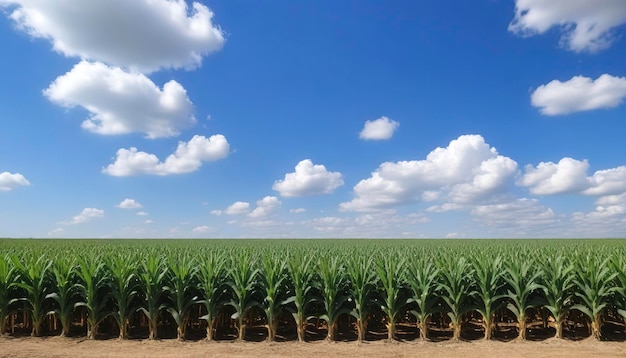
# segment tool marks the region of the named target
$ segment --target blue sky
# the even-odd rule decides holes
[[[246,1],[96,1],[0,0],[0,74],[0,237],[564,237],[624,237],[626,233],[625,68],[626,3],[621,0],[398,1]]]

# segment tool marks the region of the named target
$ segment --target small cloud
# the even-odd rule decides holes
[[[192,229],[192,232],[195,234],[204,234],[216,231],[216,229],[208,226],[199,226]]]
[[[126,198],[121,202],[119,203],[121,204],[116,205],[116,207],[124,209],[138,209],[143,207],[144,206],[137,202],[133,199]]]
[[[399,126],[399,122],[393,121],[387,117],[383,116],[375,120],[370,120],[366,121],[364,127],[360,133],[358,138],[365,140],[387,140],[391,138]]]
[[[87,222],[95,218],[100,218],[104,216],[104,211],[100,209],[92,208],[85,208],[81,213],[73,217],[73,219],[69,222],[68,222],[64,224],[71,225],[78,224]]]
[[[149,224],[153,223],[153,220],[149,219],[148,219],[144,221],[144,224]]]
[[[146,216],[150,215],[148,213],[143,211],[140,211],[136,213],[138,216]]]
[[[22,174],[18,173],[2,172],[0,175],[0,191],[9,191],[14,189],[20,186],[29,186],[30,183]]]
[[[266,216],[270,214],[280,207],[281,203],[275,196],[267,196],[262,199],[257,201],[257,206],[248,216],[252,218],[257,218]]]
[[[295,172],[287,173],[283,180],[276,180],[272,189],[279,192],[282,197],[293,197],[311,195],[328,194],[344,184],[341,172],[329,172],[324,165],[314,165],[310,159],[306,159],[299,162],[295,168]]]
[[[221,216],[223,213],[223,211],[221,210],[212,210],[209,212],[213,215],[217,216]]]
[[[57,228],[53,230],[52,229],[49,233],[48,231],[48,236],[54,237],[58,237],[63,234],[65,230],[62,228]]]
[[[290,209],[289,212],[292,213],[296,214],[305,213],[306,211],[306,209],[302,208],[296,208],[294,209]]]
[[[250,205],[248,202],[244,202],[238,201],[229,206],[225,211],[226,214],[230,215],[234,215],[247,214],[250,210]]]
[[[600,109],[608,109],[617,107],[623,103],[624,98],[626,98],[626,77],[615,77],[607,74],[603,74],[595,80],[582,76],[576,76],[565,82],[554,80],[544,85],[539,86],[531,95],[531,102],[534,107],[539,107],[541,113],[548,116],[563,115],[578,112]]]

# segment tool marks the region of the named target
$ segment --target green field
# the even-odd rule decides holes
[[[551,337],[577,339],[592,336],[598,339],[621,340],[625,339],[624,318],[626,311],[626,240],[251,240],[6,240],[0,240],[0,313],[2,334],[84,336],[96,339],[118,337],[125,339],[165,338],[223,340],[348,340],[543,339]]]

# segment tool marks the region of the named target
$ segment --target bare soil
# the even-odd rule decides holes
[[[356,342],[340,342],[332,343],[321,341],[303,343],[293,342],[280,342],[276,343],[262,342],[221,342],[161,340],[89,340],[82,338],[47,337],[43,338],[2,336],[0,340],[0,357],[87,357],[91,358],[104,357],[265,357],[357,357],[362,358],[431,356],[436,357],[504,357],[510,358],[521,357],[589,357],[593,356],[610,357],[626,357],[626,342],[602,342],[592,339],[586,339],[578,341],[551,339],[536,342],[528,341],[484,341],[400,342],[388,343],[384,341],[365,342],[360,344]]]

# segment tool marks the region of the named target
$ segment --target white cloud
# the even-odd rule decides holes
[[[223,211],[221,210],[219,210],[215,209],[217,210],[212,210],[209,212],[213,215],[217,216],[221,216],[223,213]]]
[[[296,208],[294,209],[290,209],[289,212],[291,213],[298,214],[305,213],[306,211],[306,209],[302,208]]]
[[[0,175],[0,191],[9,191],[17,188],[21,186],[29,186],[30,183],[22,174],[18,173],[2,172]]]
[[[124,209],[136,209],[141,208],[144,206],[137,202],[133,199],[125,198],[120,204],[116,205],[116,207]]]
[[[387,140],[391,138],[399,126],[399,123],[388,118],[383,116],[375,120],[369,120],[365,122],[364,127],[361,131],[359,135],[359,139],[370,140]]]
[[[226,139],[223,135],[214,135],[208,138],[203,136],[195,135],[189,142],[179,142],[178,146],[174,154],[169,155],[164,162],[160,162],[156,155],[137,150],[134,146],[129,149],[122,148],[118,150],[115,161],[102,170],[104,173],[114,176],[129,176],[145,174],[156,175],[165,175],[189,173],[198,170],[202,164],[202,162],[218,160],[226,157],[229,152],[229,145]]]
[[[524,175],[520,179],[517,184],[523,187],[528,187],[531,193],[537,195],[551,195],[565,193],[577,193],[596,196],[605,196],[619,194],[626,192],[626,166],[597,171],[591,176],[586,175],[590,164],[585,160],[581,161],[570,158],[563,158],[558,163],[548,162],[541,162],[535,167],[531,165],[526,166]]]
[[[450,142],[447,148],[437,148],[428,154],[425,160],[420,160],[393,162],[385,162],[367,179],[361,180],[354,188],[355,197],[351,202],[340,203],[340,209],[346,211],[367,211],[392,208],[398,205],[416,202],[424,199],[433,200],[439,197],[441,193],[447,194],[447,200],[461,203],[482,201],[503,193],[517,172],[517,163],[511,159],[499,155],[495,148],[490,147],[480,135],[464,135]]]
[[[558,217],[552,210],[541,205],[534,199],[521,198],[514,201],[500,204],[482,205],[478,205],[471,210],[471,214],[477,222],[481,222],[494,227],[506,229],[517,234],[524,234],[531,231],[535,228],[541,227],[545,228],[558,222]]]
[[[275,181],[272,188],[280,193],[281,196],[288,197],[323,194],[327,194],[344,184],[341,173],[337,172],[328,172],[324,165],[314,165],[310,159],[306,159],[299,162],[295,168],[295,172],[287,173],[284,179]]]
[[[54,237],[58,237],[63,234],[65,230],[62,228],[58,228],[54,229],[49,232],[48,231],[48,236]]]
[[[276,197],[272,196],[267,196],[262,199],[256,202],[257,206],[249,215],[249,217],[254,218],[258,218],[267,216],[273,212],[281,206],[281,202]]]
[[[185,0],[84,0],[78,1],[20,0],[0,0],[0,6],[11,8],[10,16],[19,28],[33,37],[47,39],[53,44],[54,50],[66,56],[99,61],[110,64],[149,72],[164,68],[193,68],[199,66],[204,56],[221,48],[225,41],[223,32],[212,24],[213,13],[205,5],[194,1],[190,10]]]
[[[441,213],[445,212],[456,211],[461,210],[465,208],[464,206],[456,203],[443,203],[445,204],[432,206],[427,208],[426,211],[429,212]]]
[[[541,113],[545,115],[563,115],[583,111],[612,108],[619,106],[623,101],[626,96],[626,77],[615,77],[607,74],[603,74],[595,80],[587,77],[579,76],[575,76],[570,80],[563,82],[554,80],[545,85],[540,86],[531,94],[531,102],[533,106],[540,108]]]
[[[153,220],[149,219],[148,219],[144,221],[144,224],[152,224],[153,222]]]
[[[181,130],[188,129],[197,122],[193,114],[193,106],[187,95],[186,90],[177,82],[173,80],[165,83],[162,90],[143,74],[126,72],[119,68],[107,66],[101,63],[81,61],[67,73],[57,78],[43,93],[51,101],[67,108],[79,106],[90,112],[90,117],[82,122],[82,127],[88,131],[104,135],[115,135],[131,133],[144,133],[147,138],[169,137],[178,135]]]
[[[563,158],[556,164],[552,162],[541,162],[535,168],[531,165],[527,165],[525,169],[525,173],[519,181],[518,184],[525,187],[529,187],[531,193],[537,195],[551,195],[572,192],[578,192],[587,188],[589,185],[587,178],[587,172],[589,165],[586,160],[580,161],[570,158]]]
[[[225,214],[232,215],[236,215],[247,214],[250,210],[250,205],[248,202],[244,202],[238,201],[229,206],[224,212]]]
[[[95,218],[99,218],[104,216],[104,211],[99,209],[93,208],[85,208],[81,213],[73,217],[71,221],[66,223],[66,224],[70,225],[82,223],[87,222]]]
[[[204,225],[206,226],[200,226],[196,227],[191,231],[195,234],[205,234],[213,232],[217,231],[215,230],[217,229]]]
[[[598,237],[623,237],[626,223],[626,192],[618,195],[609,195],[600,197],[596,201],[596,206],[594,210],[586,213],[580,212],[573,213],[570,226],[574,229],[573,235],[577,236]]]
[[[141,216],[146,216],[150,215],[148,213],[143,211],[140,211],[136,213],[136,215]]]
[[[569,50],[577,52],[587,51],[596,52],[610,46],[617,37],[614,30],[619,26],[626,23],[626,2],[622,0],[516,0],[515,17],[509,26],[509,30],[521,36],[532,36],[538,34],[543,34],[553,27],[559,27],[562,32],[561,44]]]
[[[619,167],[596,171],[589,179],[590,186],[582,193],[589,195],[593,195],[604,196],[623,193],[626,192],[626,166],[621,166]]]

